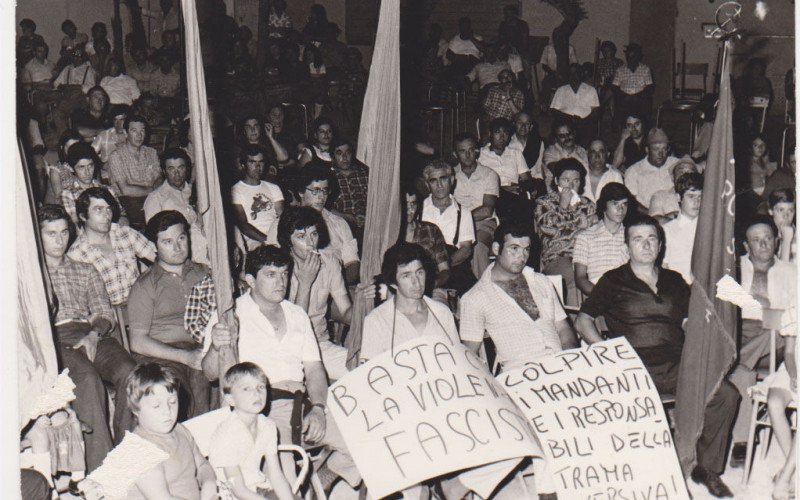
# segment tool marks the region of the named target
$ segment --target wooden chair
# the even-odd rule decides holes
[[[763,133],[767,111],[770,104],[770,100],[769,97],[755,96],[751,97],[748,103],[748,107],[752,110],[760,110],[761,115],[759,121],[759,133]]]

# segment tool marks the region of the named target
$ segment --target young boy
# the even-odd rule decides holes
[[[137,366],[131,374],[127,386],[127,398],[129,407],[137,419],[136,434],[160,447],[170,455],[165,462],[141,475],[128,492],[128,500],[174,498],[209,500],[217,498],[216,480],[212,467],[202,455],[189,431],[181,424],[177,424],[179,377],[173,368],[155,363],[145,363]]]
[[[294,499],[289,484],[281,469],[277,452],[278,438],[277,428],[274,422],[260,413],[266,405],[268,381],[267,377],[260,367],[251,362],[243,362],[233,366],[227,371],[222,380],[224,400],[233,410],[228,418],[218,426],[212,435],[209,451],[209,460],[214,467],[222,468],[236,498],[243,500],[263,500],[264,498],[286,500]],[[266,475],[261,465],[263,459],[265,464]]]

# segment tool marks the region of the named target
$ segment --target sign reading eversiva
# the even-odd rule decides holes
[[[451,345],[429,337],[420,337],[379,356],[351,372],[329,388],[328,405],[372,496],[379,498],[440,475],[512,458],[543,455],[524,415],[478,357],[462,345]]]
[[[633,500],[654,498],[664,500],[689,498],[661,400],[653,382],[639,357],[626,339],[621,337],[596,343],[588,348],[567,350],[500,375],[498,379],[510,394],[514,396],[520,409],[527,415],[549,459],[559,498],[600,500],[605,499]]]

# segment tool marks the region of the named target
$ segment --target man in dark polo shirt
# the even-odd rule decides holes
[[[130,341],[131,349],[137,362],[157,361],[174,367],[181,376],[181,385],[190,392],[179,397],[188,397],[187,405],[181,404],[180,417],[193,417],[209,410],[209,384],[202,372],[202,348],[186,331],[184,325],[184,315],[187,299],[195,284],[209,274],[209,268],[190,259],[189,224],[179,211],[167,210],[155,214],[147,224],[145,234],[157,247],[158,257],[154,265],[139,277],[131,290],[128,300],[128,307],[130,322]]]
[[[624,336],[636,350],[653,380],[660,394],[676,394],[684,335],[683,326],[688,316],[690,289],[679,273],[660,267],[664,245],[664,233],[657,220],[648,216],[637,216],[626,225],[625,239],[630,255],[630,262],[603,274],[582,306],[575,325],[579,333],[589,344],[603,340],[595,325],[594,318],[604,316],[611,337]],[[720,477],[725,464],[727,442],[739,397],[735,387],[725,379],[706,407],[703,432],[697,443],[698,464],[691,474],[693,480],[706,486],[713,496],[720,497],[734,496]]]

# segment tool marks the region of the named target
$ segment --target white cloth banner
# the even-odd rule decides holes
[[[625,338],[616,338],[593,344],[588,348],[567,350],[502,374],[498,378],[505,389],[516,398],[518,406],[528,417],[549,459],[559,498],[657,498],[667,500],[689,498],[662,403],[654,384],[638,355]]]
[[[430,337],[419,337],[379,356],[349,373],[329,388],[328,405],[343,436],[350,452],[373,498],[379,498],[429,479],[451,472],[523,456],[542,456],[542,451],[528,424],[525,416],[489,372],[484,362],[461,344],[452,345]]]

